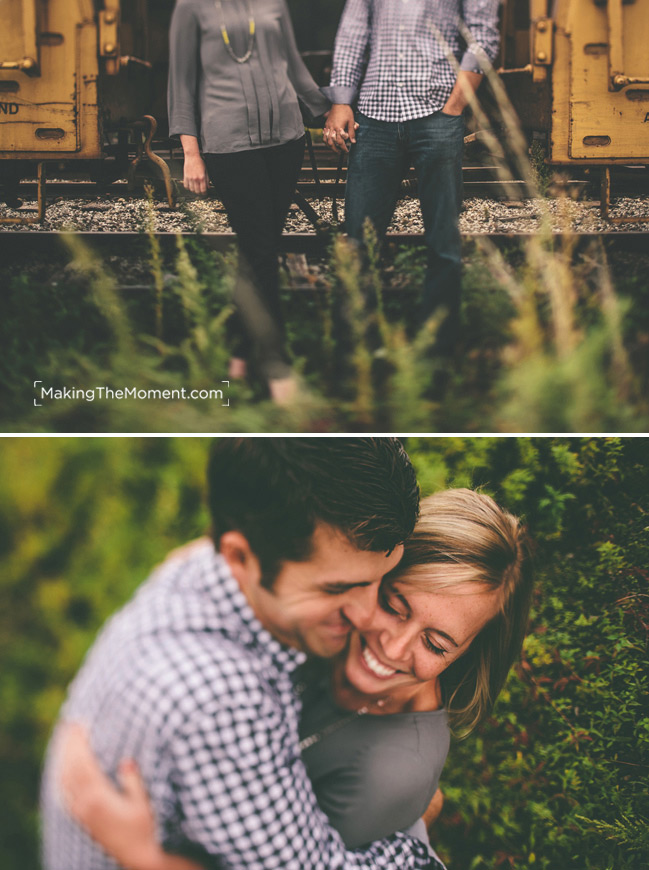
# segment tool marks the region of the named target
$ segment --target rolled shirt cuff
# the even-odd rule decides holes
[[[325,87],[320,88],[321,92],[330,100],[332,104],[340,104],[351,105],[355,102],[358,92],[357,87],[338,85],[330,85]]]
[[[467,50],[463,56],[460,65],[460,69],[463,70],[483,74],[484,70],[481,65],[479,58],[471,51]]]

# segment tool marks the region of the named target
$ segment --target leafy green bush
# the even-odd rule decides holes
[[[407,442],[424,494],[445,486],[479,486],[526,519],[536,544],[537,585],[531,627],[522,660],[512,673],[489,721],[465,741],[454,741],[441,784],[447,801],[432,838],[451,870],[486,868],[584,868],[588,870],[635,870],[647,866],[649,809],[646,781],[649,764],[648,672],[649,580],[648,464],[646,438],[408,438]],[[64,691],[103,620],[122,603],[170,548],[205,531],[208,521],[203,500],[207,440],[200,439],[4,439],[0,460],[0,584],[3,606],[0,616],[0,763],[2,767],[0,863],[7,870],[31,870],[36,867],[36,806],[40,759]]]
[[[197,439],[178,441],[167,439],[4,439],[0,453],[0,550],[2,605],[0,612],[0,751],[2,816],[0,842],[0,866],[9,870],[36,868],[36,801],[41,757],[48,734],[70,680],[103,620],[126,600],[156,562],[176,543],[204,532],[208,522],[203,506],[205,443]]]
[[[467,450],[461,442],[449,442],[442,452],[449,473],[434,483],[483,483],[486,490],[526,518],[537,545],[538,582],[531,627],[521,662],[512,674],[491,718],[474,736],[453,745],[442,784],[447,800],[445,810],[432,835],[452,868],[586,868],[592,870],[645,867],[649,858],[649,799],[645,782],[649,765],[649,720],[645,701],[649,690],[648,643],[649,621],[647,487],[649,480],[646,440],[483,439]],[[440,444],[433,441],[432,452],[439,463]]]

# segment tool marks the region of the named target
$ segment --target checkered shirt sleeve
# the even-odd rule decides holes
[[[359,111],[377,120],[401,122],[431,114],[444,106],[456,81],[457,68],[479,71],[496,57],[499,44],[497,21],[498,0],[347,0],[336,37],[330,86],[322,90],[335,103],[357,104]],[[467,36],[467,49],[462,48],[460,26]]]
[[[459,68],[476,72],[483,72],[493,63],[498,53],[500,42],[500,36],[497,25],[500,0],[464,0],[460,11],[461,31],[466,40],[466,48]]]
[[[322,90],[334,103],[351,104],[356,101],[364,71],[367,50],[372,45],[372,0],[347,0],[336,35],[330,86]]]
[[[280,645],[257,621],[225,563],[209,546],[184,559],[176,558],[157,572],[129,605],[108,623],[72,686],[62,717],[82,719],[89,725],[94,748],[104,769],[113,775],[122,756],[136,758],[156,811],[160,836],[167,849],[190,855],[206,866],[240,870],[334,870],[338,868],[419,868],[436,866],[422,842],[401,833],[362,850],[348,851],[318,806],[298,748],[299,705],[290,675],[305,656]],[[46,870],[113,870],[116,866],[62,810],[50,758],[46,766],[43,789],[43,863]]]

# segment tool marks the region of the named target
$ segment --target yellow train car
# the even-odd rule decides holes
[[[0,155],[15,159],[48,160],[60,155],[67,160],[100,159],[104,154],[108,135],[149,109],[151,94],[151,64],[148,58],[146,1],[124,2],[108,0],[100,4],[91,0],[3,0],[0,34]]]
[[[649,2],[642,0],[627,2],[611,0],[599,5],[590,0],[572,0],[559,5],[555,19],[555,57],[553,65],[551,161],[559,164],[576,161],[586,164],[649,162]]]
[[[504,0],[503,16],[502,76],[524,126],[548,131],[548,162],[557,165],[610,166],[618,164],[649,164],[649,0]]]
[[[80,158],[98,158],[102,152],[97,89],[99,61],[97,54],[97,25],[92,0],[81,0],[77,5],[59,1],[46,4],[33,0],[9,0],[3,3],[3,25],[0,31],[0,152],[15,159],[44,160],[59,155]],[[71,6],[75,6],[75,14],[71,14]],[[113,56],[106,61],[114,63]]]
[[[124,172],[128,157],[142,137],[143,116],[164,105],[165,68],[162,81],[151,55],[166,55],[166,41],[150,39],[148,0],[3,0],[0,34],[0,183],[10,197],[20,178],[38,165],[40,176],[45,160],[60,167],[79,166],[95,180],[109,180]],[[157,6],[171,8],[172,1]]]

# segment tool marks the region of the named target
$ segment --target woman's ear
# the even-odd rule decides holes
[[[219,543],[219,552],[226,559],[232,573],[244,592],[259,584],[261,577],[261,570],[259,561],[252,550],[246,537],[238,531],[227,531],[221,537]]]

